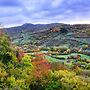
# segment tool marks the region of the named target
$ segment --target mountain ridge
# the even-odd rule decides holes
[[[61,23],[57,23],[45,24],[36,24],[26,23],[20,26],[18,26],[7,28],[5,28],[5,30],[8,34],[12,35],[13,33],[16,34],[22,32],[35,32],[42,31],[45,30],[43,31],[47,30],[51,30],[49,29],[56,27],[69,29],[67,30],[72,31],[83,29],[90,29],[90,24],[75,24],[73,25]]]

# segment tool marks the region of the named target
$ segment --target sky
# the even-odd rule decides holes
[[[26,23],[40,24],[53,23],[59,23],[76,24],[90,24],[90,0],[0,0],[0,23],[1,23],[5,26],[11,26],[20,25]]]

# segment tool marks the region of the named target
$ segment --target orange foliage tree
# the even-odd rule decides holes
[[[50,65],[47,59],[45,59],[44,54],[36,54],[34,59],[31,60],[34,67],[35,67],[33,73],[34,77],[37,79],[39,79],[43,77],[43,76],[47,76],[49,72],[50,68]]]

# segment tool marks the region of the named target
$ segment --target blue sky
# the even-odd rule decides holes
[[[39,23],[43,24],[48,23],[68,23],[72,24],[81,23],[90,23],[90,0],[0,0],[0,22],[4,24],[2,25],[8,26],[19,25],[25,23],[32,23],[36,24]]]

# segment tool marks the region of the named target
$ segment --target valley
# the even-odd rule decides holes
[[[71,25],[55,23],[53,24],[48,24],[44,25],[38,24],[40,25],[27,24],[23,24],[25,25],[9,28],[4,28],[0,29],[0,90],[89,90],[90,88],[90,32],[89,34],[90,29],[90,25]]]
[[[89,37],[90,26],[89,24],[83,25],[84,24],[78,25],[80,24],[75,25],[71,25],[65,24],[55,23],[43,25],[42,23],[41,25],[35,24],[37,25],[29,24],[29,23],[18,27],[14,27],[6,29],[9,31],[7,33],[10,35],[13,42],[13,43],[17,45],[25,51],[25,53],[34,57],[36,53],[41,53],[45,55],[45,59],[46,58],[51,62],[56,62],[63,63],[65,65],[72,66],[76,65],[80,67],[81,68],[86,69],[89,64],[90,60],[90,35]],[[12,28],[12,32],[11,30]],[[16,35],[13,35],[14,34]]]

